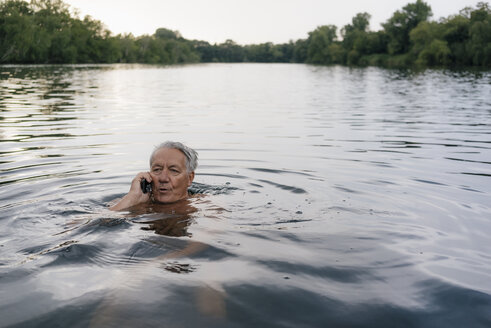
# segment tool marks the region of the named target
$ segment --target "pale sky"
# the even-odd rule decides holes
[[[395,11],[417,0],[339,0],[335,1],[323,0],[137,0],[63,0],[73,8],[78,8],[81,19],[86,15],[103,22],[107,28],[115,34],[124,33],[131,33],[135,36],[154,33],[157,28],[162,27],[179,31],[184,38],[202,40],[212,43],[221,43],[230,38],[240,44],[262,43],[266,42],[281,43],[308,37],[308,32],[313,31],[317,26],[332,24],[340,29],[351,21],[352,17],[361,12],[367,12],[372,15],[370,22],[370,29],[376,31],[381,29],[380,23],[387,21]],[[468,5],[474,7],[479,0],[427,0],[433,11],[433,20],[455,14]]]

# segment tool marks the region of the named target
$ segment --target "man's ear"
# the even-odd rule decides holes
[[[190,173],[189,176],[189,181],[188,186],[192,186],[191,185],[194,179],[195,174],[194,171]]]

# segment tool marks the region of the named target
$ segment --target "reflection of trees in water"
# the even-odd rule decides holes
[[[24,107],[32,107],[40,111],[44,114],[50,114],[56,112],[60,112],[76,105],[75,100],[75,95],[85,93],[98,88],[96,79],[91,78],[92,72],[97,71],[112,70],[116,66],[98,65],[76,65],[70,66],[66,65],[14,66],[5,66],[0,68],[0,110],[21,105]],[[83,75],[86,74],[86,78],[75,78],[75,75]]]
[[[60,68],[55,66],[25,67],[17,67],[3,67],[0,73],[1,79],[0,98],[2,106],[5,110],[14,109],[18,109],[19,105],[26,109],[30,108],[41,111],[44,114],[50,114],[54,112],[58,112],[75,105],[73,95],[77,92],[72,86],[73,69],[66,68]],[[31,113],[26,113],[26,115],[34,115]]]
[[[75,66],[56,65],[24,66],[11,65],[0,67],[0,128],[3,140],[16,141],[25,141],[35,138],[42,138],[61,139],[75,137],[72,133],[64,132],[73,130],[70,122],[78,119],[75,109],[79,112],[82,107],[76,105],[81,102],[76,96],[86,94],[98,89],[97,80],[92,78],[94,71],[113,69],[106,66],[83,66],[79,65]],[[5,123],[6,132],[2,132]]]

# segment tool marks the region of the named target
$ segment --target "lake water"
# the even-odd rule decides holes
[[[429,70],[419,73],[371,68],[357,69],[289,64],[211,64],[168,67],[136,65],[58,66],[0,66],[0,327],[491,327],[491,72],[460,72]],[[185,210],[165,207],[111,213],[106,205],[127,192],[134,175],[148,169],[148,158],[154,146],[166,140],[179,140],[199,151],[199,164],[193,188],[205,195],[187,201]]]

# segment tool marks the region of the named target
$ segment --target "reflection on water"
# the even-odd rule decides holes
[[[424,71],[419,73],[368,68],[321,67],[304,65],[215,64],[165,67],[134,65],[0,66],[0,326],[118,326],[271,326],[464,326],[483,327],[491,325],[491,269],[490,216],[491,81],[489,72]],[[117,213],[107,210],[107,204],[126,193],[134,174],[146,169],[152,148],[164,140],[180,140],[199,150],[200,162],[191,192],[196,195],[178,206],[156,205]]]
[[[140,229],[145,230],[152,230],[161,235],[176,237],[193,236],[187,230],[193,219],[193,214],[199,210],[188,200],[184,200],[174,204],[161,204],[157,203],[147,204],[140,204],[130,209],[132,216],[144,213],[151,213],[148,215],[144,215],[143,217],[132,221],[135,222],[144,224],[146,225]]]

